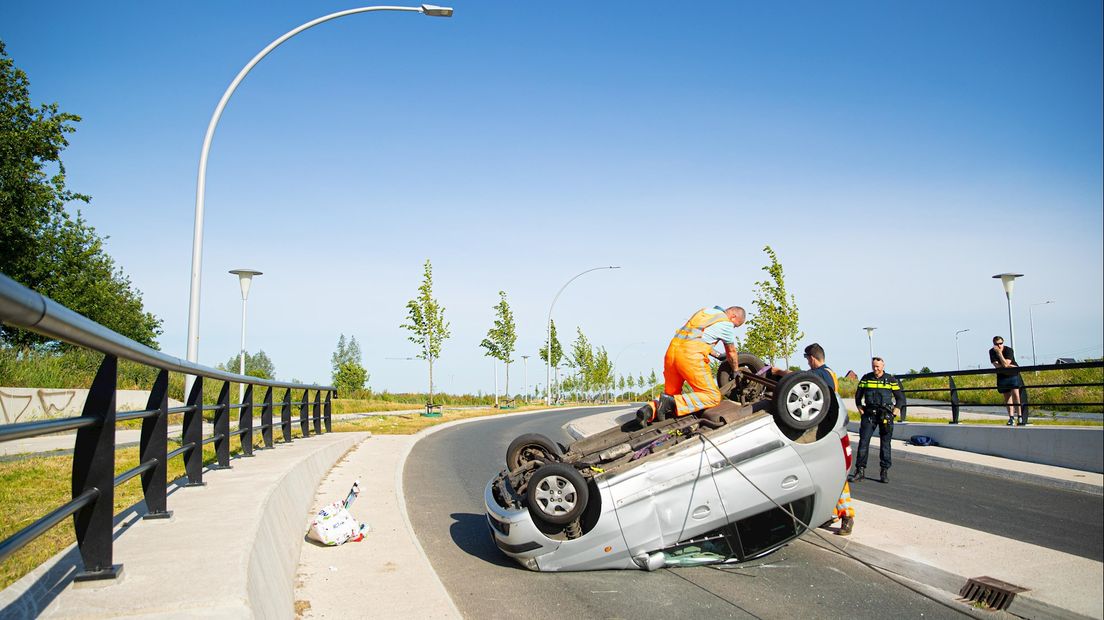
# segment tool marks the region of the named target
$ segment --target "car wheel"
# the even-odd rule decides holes
[[[727,399],[743,403],[752,403],[762,399],[766,389],[763,385],[742,378],[723,396]],[[738,360],[739,367],[743,372],[754,374],[767,366],[760,358],[752,354],[746,353],[739,353]],[[717,383],[719,388],[723,388],[733,379],[734,373],[729,363],[726,361],[719,366],[717,373]]]
[[[527,499],[531,515],[536,519],[555,525],[566,525],[578,518],[584,512],[589,496],[589,491],[584,477],[572,466],[560,462],[542,465],[533,475],[528,484]]]
[[[804,371],[787,374],[780,380],[774,393],[773,412],[777,422],[785,428],[797,430],[806,430],[819,424],[828,413],[832,400],[832,393],[820,377],[810,372]]]
[[[515,439],[508,447],[506,457],[507,468],[511,471],[517,470],[525,464],[531,461],[546,462],[562,460],[563,452],[556,442],[541,434],[525,434]]]

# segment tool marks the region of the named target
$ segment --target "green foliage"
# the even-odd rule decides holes
[[[156,338],[161,332],[161,321],[144,310],[140,293],[103,249],[103,240],[78,212],[73,218],[65,210],[65,204],[72,201],[88,203],[91,197],[73,192],[66,187],[65,169],[59,155],[68,145],[66,135],[74,132],[80,116],[59,112],[56,103],[34,107],[30,102],[28,78],[7,55],[0,41],[0,212],[0,271],[18,282],[123,335],[153,348],[157,347]],[[37,334],[0,326],[0,342],[15,346],[56,346]]]
[[[339,338],[335,352],[331,355],[332,379],[334,387],[338,389],[338,395],[344,398],[359,396],[364,391],[369,375],[361,363],[362,357],[361,349],[355,337],[351,336],[348,341],[342,332]]]
[[[658,381],[656,373],[654,369],[653,369],[650,374],[649,380],[652,387],[651,392],[653,398],[655,397],[656,387],[658,385]],[[644,387],[642,381],[642,387]]]
[[[366,383],[368,379],[368,372],[357,362],[348,361],[341,364],[333,376],[333,385],[338,391],[338,395],[358,396],[362,394]]]
[[[563,351],[562,346],[558,338],[556,328],[554,321],[550,321],[550,327],[552,355],[551,367],[558,367],[563,359]],[[539,349],[539,356],[542,361],[548,362],[548,342]]]
[[[489,330],[486,338],[479,345],[486,350],[486,355],[503,362],[506,366],[505,387],[505,394],[509,395],[509,364],[514,361],[511,357],[514,351],[517,337],[515,321],[504,291],[499,291],[500,301],[494,307],[496,318],[493,325]]]
[[[274,364],[264,351],[260,350],[255,354],[250,354],[245,351],[245,375],[255,377],[266,379],[275,379],[275,371]],[[239,373],[240,368],[241,354],[232,356],[225,364],[217,364],[218,369],[234,373]]]
[[[761,268],[769,274],[769,278],[756,282],[755,288],[756,297],[753,303],[755,310],[748,322],[749,326],[743,348],[744,350],[769,360],[772,365],[779,359],[785,359],[788,367],[789,358],[794,352],[799,340],[805,336],[799,329],[799,313],[794,296],[786,292],[783,269],[773,249],[768,245],[762,249],[770,257],[770,264]]]
[[[444,307],[433,297],[432,286],[432,263],[427,259],[424,265],[424,277],[417,296],[407,303],[408,315],[407,322],[400,326],[412,333],[407,339],[422,348],[417,357],[428,361],[429,372],[429,402],[433,402],[433,361],[439,358],[443,341],[450,337],[450,324],[444,320]]]

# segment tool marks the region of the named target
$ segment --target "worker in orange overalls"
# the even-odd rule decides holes
[[[674,416],[682,416],[720,404],[722,396],[710,368],[709,358],[738,360],[735,328],[741,326],[746,318],[745,310],[739,306],[723,307],[700,308],[674,335],[666,352],[664,362],[665,393],[658,399],[647,403],[638,410],[637,418],[643,425]],[[718,341],[724,343],[725,353],[721,355],[713,350]],[[688,393],[682,393],[684,381],[693,390]]]

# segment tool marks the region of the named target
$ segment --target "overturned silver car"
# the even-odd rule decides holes
[[[633,421],[563,446],[539,434],[519,436],[507,449],[507,468],[487,483],[484,500],[492,536],[500,550],[533,571],[569,571],[630,568],[652,570],[662,567],[750,560],[775,550],[808,530],[830,520],[851,463],[846,411],[837,394],[816,375],[806,372],[792,373],[775,380],[764,376],[762,361],[742,353],[737,372],[723,365],[717,379],[726,397],[722,404],[698,414],[670,419],[642,428]]]

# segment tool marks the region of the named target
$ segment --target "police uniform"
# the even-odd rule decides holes
[[[864,477],[870,439],[876,427],[879,431],[880,443],[879,463],[881,468],[883,482],[887,481],[887,471],[891,465],[891,441],[893,429],[893,409],[902,409],[905,405],[905,399],[900,382],[891,374],[885,373],[879,378],[872,371],[861,377],[855,396],[856,405],[863,411],[860,422],[860,439],[854,480],[860,480]]]

